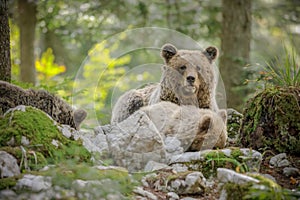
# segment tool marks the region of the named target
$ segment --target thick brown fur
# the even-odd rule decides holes
[[[113,109],[111,123],[114,124],[122,121],[138,110],[142,107],[155,104],[161,101],[168,101],[180,105],[193,105],[199,108],[207,108],[218,112],[218,108],[215,97],[215,93],[217,82],[217,75],[214,68],[213,63],[218,56],[218,49],[214,47],[209,47],[202,51],[181,50],[177,50],[176,47],[170,44],[165,44],[161,50],[161,55],[165,62],[165,64],[162,69],[161,83],[148,86],[142,89],[134,89],[127,92],[119,98]]]
[[[0,81],[0,113],[4,114],[8,109],[13,108],[19,105],[23,105],[30,106],[37,108],[43,111],[53,118],[56,121],[61,124],[66,124],[78,130],[81,122],[86,118],[87,112],[81,109],[75,110],[66,102],[60,98],[44,90],[36,90],[30,89],[26,90],[22,88],[4,81]]]

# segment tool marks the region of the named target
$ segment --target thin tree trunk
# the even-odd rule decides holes
[[[0,80],[1,80],[9,82],[11,81],[11,69],[10,50],[10,33],[8,17],[8,1],[6,0],[0,0]]]
[[[35,58],[34,57],[34,43],[35,35],[36,19],[37,7],[35,1],[23,0],[19,0],[18,3],[19,18],[18,19],[20,30],[20,51],[21,49],[20,56],[21,61],[20,68],[20,77],[21,81],[35,84],[36,80]]]
[[[242,87],[246,77],[243,71],[243,67],[249,63],[250,53],[251,31],[251,0],[222,0],[222,22],[221,45],[221,52],[222,56],[220,58],[220,71],[225,85],[227,98],[227,103],[228,107],[239,109],[243,103],[243,99],[246,95],[247,91]]]

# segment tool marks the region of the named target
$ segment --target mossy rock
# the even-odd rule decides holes
[[[258,183],[248,182],[243,184],[239,184],[232,182],[228,182],[224,184],[221,188],[226,190],[227,194],[227,199],[233,200],[248,199],[258,200],[261,199],[272,199],[276,200],[287,199],[296,199],[297,194],[294,192],[283,188],[276,183],[260,174],[255,174],[249,173],[245,175],[247,175],[250,177],[254,178],[260,182]]]
[[[289,87],[291,88],[268,88],[258,94],[247,102],[243,115],[244,115],[240,131],[240,141],[243,146],[247,147],[251,147],[258,150],[270,150],[281,153],[286,152],[293,154],[300,154],[300,88]]]
[[[22,178],[22,175],[18,175],[18,176],[3,178],[0,179],[0,191],[3,190],[14,187],[19,179]]]
[[[16,157],[19,163],[22,158],[24,159],[24,149],[28,161],[31,165],[28,167],[38,166],[37,169],[47,164],[56,164],[63,160],[68,159],[74,160],[77,162],[89,162],[91,155],[83,146],[80,140],[76,141],[69,139],[62,134],[54,123],[54,122],[47,114],[40,110],[32,107],[19,106],[18,108],[11,111],[0,117],[0,149],[8,152]]]
[[[251,166],[247,166],[247,161],[251,160],[250,157],[246,156],[239,148],[235,147],[230,148],[218,150],[206,150],[201,152],[201,158],[195,160],[191,160],[187,162],[178,162],[185,166],[191,171],[201,171],[205,177],[215,176],[217,173],[217,169],[220,168],[225,168],[230,169],[241,172],[245,172],[250,170]]]
[[[205,157],[205,163],[204,161],[201,167],[201,169],[202,173],[207,177],[211,175],[215,175],[217,171],[218,168],[220,168],[224,167],[228,169],[231,169],[244,172],[248,170],[248,169],[242,158],[243,154],[238,148],[232,148],[231,154],[232,155],[228,156],[223,152],[219,150],[213,150],[206,154]]]
[[[239,136],[239,131],[241,123],[243,116],[242,114],[235,110],[231,108],[227,109],[227,132],[228,136],[227,141],[226,147],[235,146],[239,145],[237,143]]]

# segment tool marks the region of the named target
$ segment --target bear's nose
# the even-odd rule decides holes
[[[192,84],[193,83],[195,82],[195,77],[193,76],[188,76],[187,79],[188,82]]]

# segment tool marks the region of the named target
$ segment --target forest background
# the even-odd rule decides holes
[[[300,55],[300,1],[296,0],[233,0],[198,0],[167,0],[163,1],[121,0],[110,0],[92,1],[84,0],[66,1],[42,0],[38,1],[30,0],[9,0],[8,9],[10,32],[12,82],[25,87],[34,87],[46,89],[62,97],[72,104],[88,110],[94,110],[97,120],[102,124],[109,123],[114,90],[118,86],[119,94],[132,88],[132,81],[141,85],[159,80],[159,74],[143,71],[136,72],[122,79],[122,84],[116,84],[126,73],[142,63],[163,63],[157,50],[157,58],[147,48],[115,58],[113,54],[116,50],[121,48],[117,40],[113,45],[105,43],[110,37],[127,38],[126,31],[138,28],[151,27],[164,28],[177,31],[188,36],[199,43],[202,48],[212,44],[220,49],[220,56],[217,63],[225,87],[227,99],[227,106],[242,111],[244,103],[259,89],[264,88],[264,83],[259,80],[266,79],[264,70],[267,63],[275,64],[274,69],[281,66],[276,65],[277,61],[285,58],[287,52]],[[136,35],[136,40],[148,40]],[[91,82],[95,82],[95,86],[91,87]],[[85,126],[89,126],[88,120]],[[73,88],[82,88],[78,90]]]

